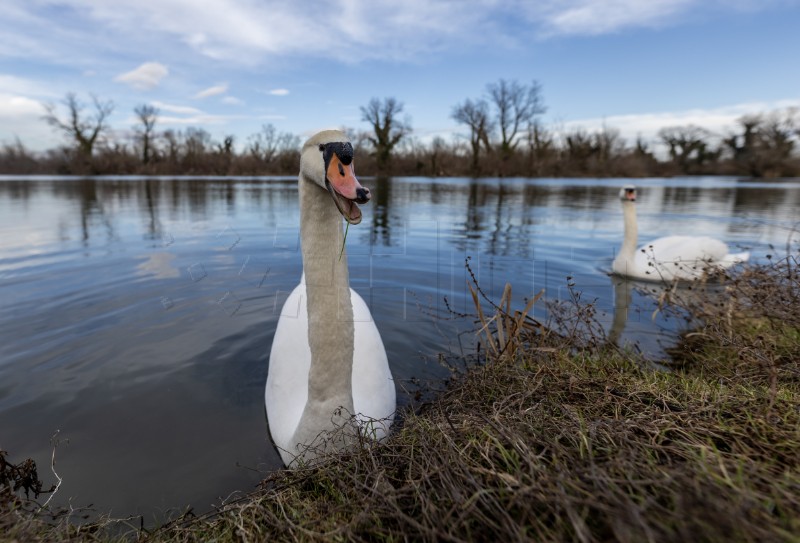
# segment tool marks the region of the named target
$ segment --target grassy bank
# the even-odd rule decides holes
[[[509,311],[483,315],[482,351],[489,356],[453,382],[447,391],[415,413],[408,413],[389,440],[336,456],[314,466],[270,475],[259,492],[205,517],[181,520],[151,533],[135,532],[131,537],[155,541],[250,541],[281,540],[580,541],[798,541],[800,530],[800,286],[795,259],[787,259],[773,265],[748,269],[725,287],[699,297],[695,288],[690,303],[674,290],[663,301],[681,305],[695,318],[674,352],[673,372],[653,371],[633,354],[597,341],[576,344],[576,338],[545,332]],[[93,540],[106,538],[104,530],[77,532],[62,525],[53,530],[7,506],[0,520],[5,540]]]

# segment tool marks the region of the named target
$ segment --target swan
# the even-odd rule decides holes
[[[360,223],[362,215],[358,205],[370,201],[370,191],[360,185],[354,174],[352,144],[340,130],[325,130],[311,137],[302,147],[299,178],[300,229],[303,272],[300,283],[287,298],[281,312],[271,348],[265,394],[265,404],[270,433],[284,463],[292,468],[296,460],[311,461],[324,451],[345,449],[355,438],[350,416],[356,415],[359,431],[379,440],[387,435],[396,409],[396,393],[381,336],[362,297],[350,288],[346,253],[343,249],[342,216],[351,226]],[[326,440],[324,433],[343,426],[346,431],[330,434]]]
[[[636,187],[627,184],[620,191],[619,196],[622,203],[624,220],[624,238],[621,248],[612,265],[613,273],[633,278],[655,281],[696,280],[707,274],[726,269],[738,263],[748,261],[749,252],[730,253],[727,244],[711,237],[681,236],[669,236],[656,239],[636,250],[637,238],[637,224],[635,204],[636,196]]]

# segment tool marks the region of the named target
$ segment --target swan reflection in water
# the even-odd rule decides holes
[[[728,288],[723,280],[713,278],[698,282],[680,282],[660,283],[636,280],[611,273],[610,278],[614,298],[613,316],[606,338],[608,344],[623,349],[632,347],[644,355],[654,367],[665,369],[662,365],[653,363],[653,361],[667,357],[667,349],[671,348],[678,337],[686,328],[690,321],[683,319],[688,316],[687,308],[700,308],[707,304],[721,304],[727,296]]]
[[[664,284],[633,280],[632,278],[611,274],[610,278],[614,294],[613,318],[606,337],[607,344],[622,350],[632,350],[644,356],[648,367],[658,370],[668,370],[668,367],[656,362],[666,356],[666,348],[670,346],[664,344],[665,338],[667,343],[671,342],[670,338],[677,338],[677,331],[669,332],[665,316],[658,310],[658,299],[671,288]],[[659,321],[660,332],[653,330],[653,320]]]
[[[610,277],[614,291],[614,299],[613,318],[611,326],[607,335],[607,342],[615,346],[621,347],[620,340],[627,324],[628,316],[628,312],[631,302],[632,291],[633,287],[630,279],[621,276],[611,275]]]

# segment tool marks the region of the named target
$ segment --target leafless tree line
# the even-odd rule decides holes
[[[447,140],[437,136],[426,142],[414,134],[410,117],[403,116],[404,104],[395,98],[374,98],[359,110],[368,130],[345,128],[359,150],[359,173],[438,176],[637,177],[673,175],[721,174],[772,177],[800,175],[800,121],[796,108],[740,117],[736,129],[723,135],[695,125],[662,127],[657,137],[664,151],[656,154],[652,143],[639,138],[630,144],[611,126],[592,131],[544,126],[540,118],[546,111],[541,84],[535,80],[528,84],[503,79],[487,85],[483,96],[468,98],[453,107],[450,115],[466,132]],[[230,134],[217,141],[203,128],[157,130],[160,111],[152,105],[142,104],[133,109],[137,123],[125,137],[114,136],[107,121],[115,106],[92,95],[89,105],[70,92],[59,105],[45,103],[43,120],[65,137],[65,146],[42,153],[31,153],[19,139],[0,148],[0,173],[219,175],[295,174],[302,140],[295,134],[280,132],[269,123],[240,143]]]

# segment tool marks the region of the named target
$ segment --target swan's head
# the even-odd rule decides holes
[[[344,133],[337,130],[327,130],[318,133],[310,138],[304,145],[301,156],[301,177],[316,184],[329,192],[342,216],[351,224],[359,224],[363,216],[357,204],[367,203],[371,197],[369,189],[362,187],[355,176],[353,163],[354,155],[353,146]]]
[[[619,196],[620,200],[625,201],[630,201],[632,202],[636,200],[636,187],[633,185],[625,185],[620,189]]]

